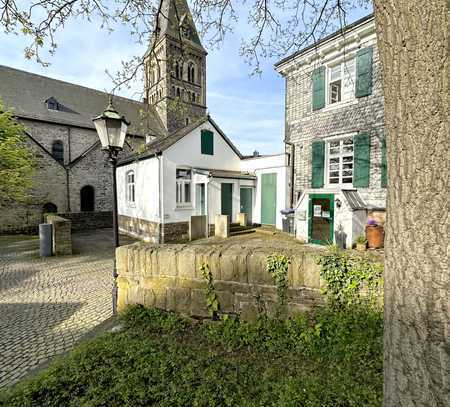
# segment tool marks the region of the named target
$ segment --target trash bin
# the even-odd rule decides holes
[[[294,230],[295,210],[291,208],[283,210],[280,211],[282,215],[282,222],[283,232],[285,232],[289,234],[294,235],[295,231]]]
[[[53,225],[48,223],[46,224],[40,224],[39,227],[40,250],[40,256],[43,257],[48,257],[52,256],[52,239]]]

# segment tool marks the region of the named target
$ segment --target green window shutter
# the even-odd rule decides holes
[[[381,173],[381,187],[386,189],[387,185],[387,160],[386,143],[386,139],[382,139],[382,154]]]
[[[202,130],[201,135],[201,153],[203,154],[210,155],[214,155],[214,133],[208,130]]]
[[[316,141],[312,143],[312,175],[311,188],[322,188],[324,185],[324,169],[325,147],[325,141]]]
[[[372,92],[372,75],[373,53],[373,47],[369,47],[361,49],[357,52],[356,65],[356,97],[362,97],[370,95]]]
[[[354,137],[354,164],[353,187],[368,187],[370,179],[370,136],[367,134],[359,134]]]
[[[321,109],[325,106],[325,67],[321,67],[314,70],[312,75],[313,89],[313,94],[312,109],[313,111]]]

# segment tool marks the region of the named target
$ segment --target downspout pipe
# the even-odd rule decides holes
[[[291,183],[290,192],[290,208],[293,208],[294,202],[294,187],[295,167],[295,144],[289,141],[285,140],[285,144],[290,146],[291,148],[290,160],[291,174],[290,185]]]
[[[159,244],[165,243],[164,242],[164,205],[163,192],[164,194],[163,175],[163,161],[162,152],[160,151],[155,154],[155,155],[158,160],[158,173],[159,195],[159,215],[160,219]]]

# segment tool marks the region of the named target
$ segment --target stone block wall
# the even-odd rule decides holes
[[[127,234],[133,237],[137,237],[154,243],[159,243],[160,239],[160,224],[158,223],[145,220],[137,218],[130,217],[123,215],[119,215],[118,218],[119,229],[121,233]]]
[[[58,213],[59,216],[71,221],[71,227],[72,231],[78,231],[98,229],[105,228],[112,228],[112,211],[106,211],[104,212],[80,212],[62,213]]]
[[[205,284],[199,270],[203,263],[209,264],[214,280],[214,285],[219,298],[221,313],[237,314],[246,319],[253,319],[259,310],[264,309],[269,314],[273,314],[277,308],[277,299],[276,288],[270,275],[266,270],[267,256],[273,253],[273,248],[244,248],[240,246],[229,246],[194,244],[188,245],[152,245],[140,243],[118,248],[116,253],[118,273],[118,310],[123,310],[126,306],[135,304],[175,311],[188,315],[199,317],[209,316],[205,301]],[[292,259],[288,276],[289,282],[287,308],[289,313],[305,310],[323,301],[320,292],[321,282],[318,268],[313,258],[315,252],[308,248],[279,249]]]
[[[171,242],[175,242],[186,241],[189,239],[189,222],[178,222],[174,223],[165,223],[163,226],[163,237],[161,238],[161,242],[167,243]]]
[[[71,225],[71,221],[56,215],[47,215],[47,222],[53,224],[53,255],[57,256],[60,255],[71,255],[72,253]]]

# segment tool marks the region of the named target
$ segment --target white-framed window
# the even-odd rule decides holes
[[[127,203],[133,205],[135,204],[135,173],[132,169],[126,173],[126,195]]]
[[[353,136],[342,138],[329,140],[327,143],[327,179],[329,185],[346,185],[351,187],[353,182],[354,164],[354,153]]]
[[[336,103],[341,101],[342,95],[342,69],[341,65],[337,65],[337,66],[330,68],[329,75],[330,75],[329,80],[329,101],[331,104]]]
[[[192,201],[191,200],[191,188],[192,170],[183,168],[177,168],[176,171],[176,202],[177,206],[190,206]]]
[[[330,105],[337,103],[354,99],[355,90],[356,66],[354,58],[350,58],[335,65],[328,66],[327,73],[327,100]]]

